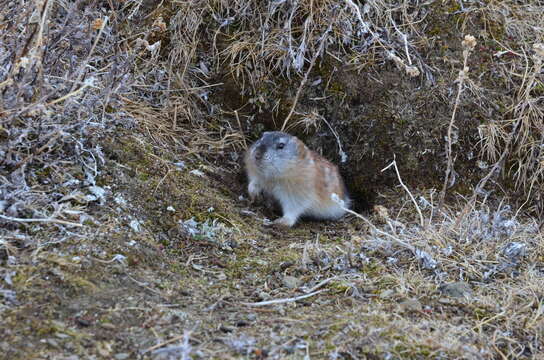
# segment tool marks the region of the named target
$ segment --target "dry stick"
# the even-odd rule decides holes
[[[169,340],[163,342],[150,347],[143,351],[142,354],[152,351],[170,343],[180,340],[184,338],[185,334],[173,338]]]
[[[385,236],[389,238],[399,245],[409,250],[414,254],[416,254],[416,250],[415,247],[405,242],[390,234],[379,229],[367,219],[363,216],[357,213],[356,212],[344,207],[342,204],[340,204],[345,211],[363,220],[376,232],[381,235]]]
[[[85,89],[91,85],[90,83],[86,83],[81,87],[80,88],[65,95],[46,104],[46,106],[48,106],[56,104],[63,101],[80,93]]]
[[[77,83],[81,82],[82,79],[84,75],[84,69],[87,65],[96,47],[106,25],[109,19],[107,16],[103,19],[102,25],[89,53],[86,58],[80,66],[76,80],[70,90],[70,93],[74,92],[75,89],[77,85]],[[80,89],[82,90],[85,86]]]
[[[334,280],[339,279],[342,277],[340,276],[336,276],[329,278],[322,281],[311,288],[303,291],[307,293],[311,293],[317,290],[325,285],[330,282]]]
[[[48,1],[46,0],[46,2],[44,5],[43,10],[43,14],[40,22],[40,26],[39,31],[37,36],[37,40],[36,42],[37,46],[41,46],[44,44],[42,44],[44,29],[46,25],[46,18],[48,14],[49,9],[53,2],[54,1]]]
[[[317,294],[328,291],[328,289],[322,289],[324,290],[319,290],[311,293],[295,297],[289,298],[277,299],[265,301],[254,303],[241,303],[242,305],[258,307],[259,306],[264,306],[269,305],[286,303],[290,302],[294,302],[300,300],[317,295]]]
[[[466,64],[468,56],[464,58],[463,70],[461,70],[458,79],[458,91],[456,97],[452,114],[448,128],[447,135],[446,151],[447,161],[447,168],[445,177],[442,189],[439,198],[438,209],[440,210],[442,207],[444,202],[446,190],[448,185],[453,166],[452,151],[452,140],[451,140],[454,122],[462,91],[462,87],[464,82],[465,76],[465,72]]]
[[[408,188],[403,182],[401,178],[400,173],[396,164],[396,159],[383,169],[380,171],[383,172],[393,166],[396,172],[399,181],[404,190],[407,192],[411,199],[414,204],[419,216],[420,220],[420,225],[425,228],[425,221],[419,206],[413,195],[411,193]]]
[[[390,238],[396,243],[409,250],[416,256],[416,248],[410,244],[406,243],[394,236],[379,229],[366,218],[360,214],[345,207],[344,201],[339,198],[338,195],[333,193],[330,198],[335,202],[345,211],[365,221],[373,230],[379,234]]]
[[[51,146],[53,142],[57,140],[62,134],[60,130],[59,130],[54,133],[53,134],[46,144],[39,148],[35,153],[31,154],[24,159],[17,163],[14,168],[17,169],[19,168],[26,163],[31,160],[36,156],[40,155],[44,150]]]
[[[169,174],[171,170],[169,169],[168,169],[166,174],[164,176],[158,183],[152,193],[152,195],[154,195],[160,186],[167,177]]]
[[[450,180],[450,176],[453,170],[452,145],[452,135],[455,118],[463,89],[463,87],[469,68],[467,67],[468,57],[476,44],[475,38],[467,34],[462,42],[463,52],[463,67],[459,74],[457,79],[458,83],[458,91],[456,97],[452,114],[448,128],[446,150],[447,160],[447,168],[443,186],[439,197],[438,210],[440,210],[444,203],[447,188]]]
[[[296,93],[295,98],[291,107],[290,111],[284,121],[282,126],[281,131],[284,131],[288,122],[294,111],[303,88],[307,81],[310,73],[319,55],[322,51],[325,43],[328,37],[327,36],[329,32],[330,32],[332,28],[332,23],[324,33],[321,40],[319,47],[312,57],[309,67],[305,74],[303,79]]]
[[[79,227],[83,226],[82,224],[70,222],[62,220],[51,218],[44,218],[40,219],[34,218],[26,219],[28,218],[18,218],[5,216],[0,214],[0,218],[6,220],[16,222],[23,222],[21,223],[30,222],[37,222],[52,223],[56,223],[64,225],[76,226]]]
[[[244,149],[247,150],[248,148],[241,123],[237,110],[234,111],[236,118],[240,131],[244,145]]]

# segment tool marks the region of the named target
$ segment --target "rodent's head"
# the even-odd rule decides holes
[[[262,174],[268,177],[281,176],[287,170],[294,165],[299,156],[299,140],[295,137],[283,132],[265,132],[259,140],[252,145],[250,155],[253,160]]]

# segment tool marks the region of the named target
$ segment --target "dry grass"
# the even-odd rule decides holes
[[[536,0],[520,6],[516,1],[465,2],[459,1],[283,1],[165,1],[152,5],[145,1],[103,2],[38,1],[22,0],[0,7],[0,323],[0,350],[12,358],[100,357],[105,358],[305,358],[353,359],[358,358],[532,358],[543,352],[543,232],[533,215],[544,212],[543,109],[543,7]],[[381,188],[374,212],[335,223],[303,223],[291,230],[268,229],[261,225],[271,211],[247,204],[238,158],[253,137],[260,135],[258,114],[275,114],[278,128],[306,130],[309,141],[327,136],[346,165],[383,156],[382,169],[394,155],[349,152],[367,135],[348,132],[340,120],[327,116],[340,108],[323,109],[334,99],[355,92],[336,78],[340,67],[353,77],[394,78],[395,87],[383,102],[384,111],[394,107],[412,109],[398,93],[402,82],[429,87],[434,103],[425,104],[432,114],[437,103],[452,104],[445,127],[433,129],[434,142],[447,152],[435,154],[437,170],[446,170],[444,192],[410,186],[419,180],[401,177],[403,163],[394,161],[394,186]],[[461,156],[474,150],[484,171],[463,179],[456,170]],[[462,55],[460,32],[477,34],[479,45]],[[491,62],[481,65],[470,61],[483,57],[480,45],[492,49]],[[462,119],[474,115],[485,115],[479,126],[465,127]],[[454,32],[432,27],[435,20],[446,17]],[[467,181],[465,197],[446,188]],[[424,121],[413,123],[415,135],[425,131]],[[514,201],[516,189],[525,191],[521,202]],[[382,125],[392,132],[398,123]]]

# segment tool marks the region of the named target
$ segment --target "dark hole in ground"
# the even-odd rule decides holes
[[[369,186],[367,187],[362,186],[354,182],[354,179],[350,172],[340,170],[341,174],[343,178],[349,195],[352,201],[351,210],[360,213],[366,213],[370,211],[373,207],[376,195],[375,191]]]

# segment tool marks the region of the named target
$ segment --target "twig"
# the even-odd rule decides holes
[[[80,66],[78,70],[77,78],[76,79],[71,89],[70,88],[70,93],[74,92],[75,89],[77,85],[77,83],[81,82],[82,79],[84,75],[84,69],[87,65],[95,49],[107,23],[108,23],[109,18],[106,16],[102,22],[102,25],[96,38],[91,48],[89,53],[86,58]],[[85,86],[85,85],[79,90],[81,90],[87,87],[89,85]]]
[[[326,117],[321,116],[321,119],[324,121],[331,131],[336,139],[339,149],[340,161],[341,163],[345,163],[348,159],[348,155],[343,151],[342,145],[338,134],[337,133],[325,118]]]
[[[83,226],[82,224],[70,222],[62,220],[51,218],[41,218],[43,219],[33,218],[28,219],[26,218],[20,218],[10,217],[2,215],[0,215],[0,218],[6,220],[16,222],[23,222],[21,223],[30,222],[38,222],[51,223],[55,223],[65,225],[81,227]]]
[[[155,294],[160,295],[158,296],[162,297],[162,293],[161,292],[151,288],[152,287],[147,286],[147,283],[140,282],[129,275],[127,275],[127,277],[138,285],[150,291]]]
[[[401,185],[408,194],[414,204],[419,216],[420,220],[420,225],[425,228],[425,223],[423,215],[417,202],[414,197],[411,193],[408,188],[403,182],[401,178],[400,173],[396,164],[396,159],[383,169],[380,171],[383,172],[393,166],[396,172],[399,181]]]
[[[169,340],[163,342],[150,347],[143,351],[142,354],[152,351],[159,348],[163,346],[182,339],[185,337],[185,334],[173,338]]]
[[[374,231],[381,235],[385,236],[389,238],[399,245],[409,250],[414,254],[416,254],[416,248],[413,246],[404,242],[396,237],[390,234],[379,229],[367,219],[363,216],[356,212],[349,209],[345,207],[344,201],[339,198],[336,194],[332,194],[332,200],[339,204],[343,210],[361,219],[367,223]]]
[[[332,30],[332,23],[324,33],[321,38],[321,43],[320,41],[319,47],[314,54],[311,60],[308,70],[307,70],[295,96],[295,98],[291,107],[290,111],[284,121],[282,126],[281,131],[284,131],[288,122],[294,111],[303,88],[308,80],[308,77],[320,53],[321,53],[327,38],[328,33]]]
[[[244,149],[247,150],[248,148],[246,140],[244,135],[243,128],[241,124],[240,117],[239,119],[238,111],[236,110],[234,111],[236,118],[240,131],[244,145]]]
[[[80,93],[85,89],[92,85],[89,83],[85,83],[83,86],[78,89],[67,94],[61,97],[46,104],[46,106],[48,106],[56,104],[65,100]]]
[[[464,49],[463,54],[464,59],[463,62],[463,69],[460,71],[457,79],[458,83],[458,89],[447,133],[446,153],[447,159],[447,168],[442,189],[439,198],[438,209],[440,210],[443,206],[448,185],[453,168],[452,147],[452,134],[456,115],[460,100],[460,97],[463,91],[463,86],[469,70],[467,63],[470,52],[475,46],[476,42],[474,37],[470,35],[466,35],[462,43]]]
[[[157,184],[155,188],[152,193],[152,195],[154,195],[160,186],[163,182],[168,176],[171,170],[172,169],[168,169],[167,172],[161,179]]]
[[[329,290],[327,289],[322,289],[324,290],[319,290],[311,293],[295,297],[289,298],[277,299],[265,301],[254,303],[241,303],[242,305],[259,307],[257,306],[265,306],[269,305],[286,303],[293,302],[314,296],[318,294]]]
[[[311,288],[306,290],[303,290],[304,292],[309,293],[313,292],[322,287],[328,283],[334,280],[341,278],[341,276],[336,276],[329,278],[322,281]]]
[[[46,138],[50,136],[51,136],[47,143],[38,149],[35,153],[31,154],[24,159],[17,163],[14,168],[17,169],[19,168],[26,163],[31,160],[36,156],[39,155],[55,141],[62,135],[62,131],[58,130],[52,134],[46,136]]]

